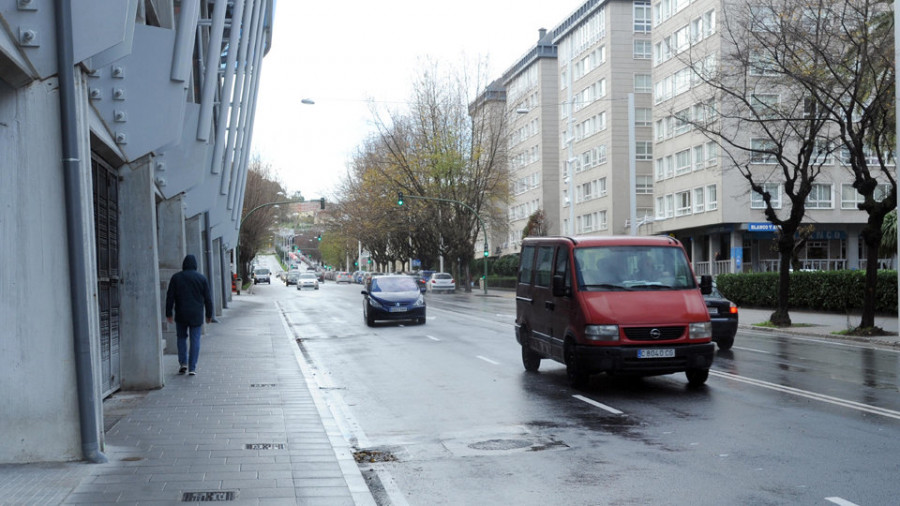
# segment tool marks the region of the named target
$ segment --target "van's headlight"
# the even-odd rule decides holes
[[[594,341],[619,341],[619,329],[617,325],[587,325],[585,328],[585,338]]]
[[[691,323],[689,326],[689,334],[688,338],[693,340],[706,339],[711,339],[712,335],[712,327],[711,322],[700,322],[698,323]]]

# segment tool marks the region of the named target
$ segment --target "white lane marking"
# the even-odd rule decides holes
[[[484,361],[494,365],[500,365],[500,363],[480,355],[475,357],[477,358]]]
[[[900,420],[900,412],[888,409],[839,398],[816,393],[809,391],[780,385],[760,380],[744,377],[729,373],[718,371],[710,370],[710,374],[715,376],[786,393],[860,411]]]
[[[426,335],[426,337],[434,341],[440,341],[440,339],[430,335]]]
[[[733,349],[738,350],[753,352],[757,353],[766,354],[772,355],[773,353],[766,351],[755,349],[742,347],[734,346]]]
[[[826,497],[825,500],[841,506],[859,506],[854,503],[839,497]]]
[[[580,395],[575,394],[573,397],[584,402],[614,414],[623,416],[624,412],[623,412],[607,405],[601,403]]]

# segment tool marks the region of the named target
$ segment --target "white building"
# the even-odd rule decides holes
[[[271,41],[274,0],[169,0],[102,2],[28,2],[0,1],[0,158],[0,234],[0,318],[4,323],[0,359],[0,425],[7,436],[0,443],[0,463],[86,460],[103,461],[102,398],[117,390],[161,388],[164,384],[163,353],[174,348],[174,326],[164,324],[163,307],[168,280],[180,268],[185,254],[194,253],[211,282],[217,314],[227,305],[231,292],[230,252],[237,242],[260,66]]]

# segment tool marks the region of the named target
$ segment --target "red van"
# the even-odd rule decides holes
[[[600,373],[646,376],[685,372],[690,385],[702,385],[707,380],[714,352],[710,319],[702,294],[711,290],[711,277],[703,276],[698,286],[684,248],[677,239],[665,237],[609,236],[605,237],[535,237],[525,239],[521,249],[516,298],[516,338],[522,348],[523,365],[527,371],[538,371],[541,360],[547,358],[565,364],[569,383],[575,388],[585,386],[591,374]]]

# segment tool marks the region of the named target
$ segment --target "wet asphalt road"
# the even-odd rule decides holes
[[[733,350],[718,353],[707,386],[689,389],[683,374],[632,380],[597,376],[583,392],[568,388],[563,365],[544,360],[537,374],[524,372],[513,328],[514,300],[506,298],[465,295],[428,295],[428,322],[425,326],[388,324],[369,329],[363,322],[361,286],[326,283],[319,291],[300,291],[275,283],[254,290],[281,308],[315,373],[317,383],[353,447],[369,452],[361,465],[379,504],[476,504],[839,504],[878,505],[897,504],[900,493],[900,426],[900,352],[861,345],[740,330]]]

